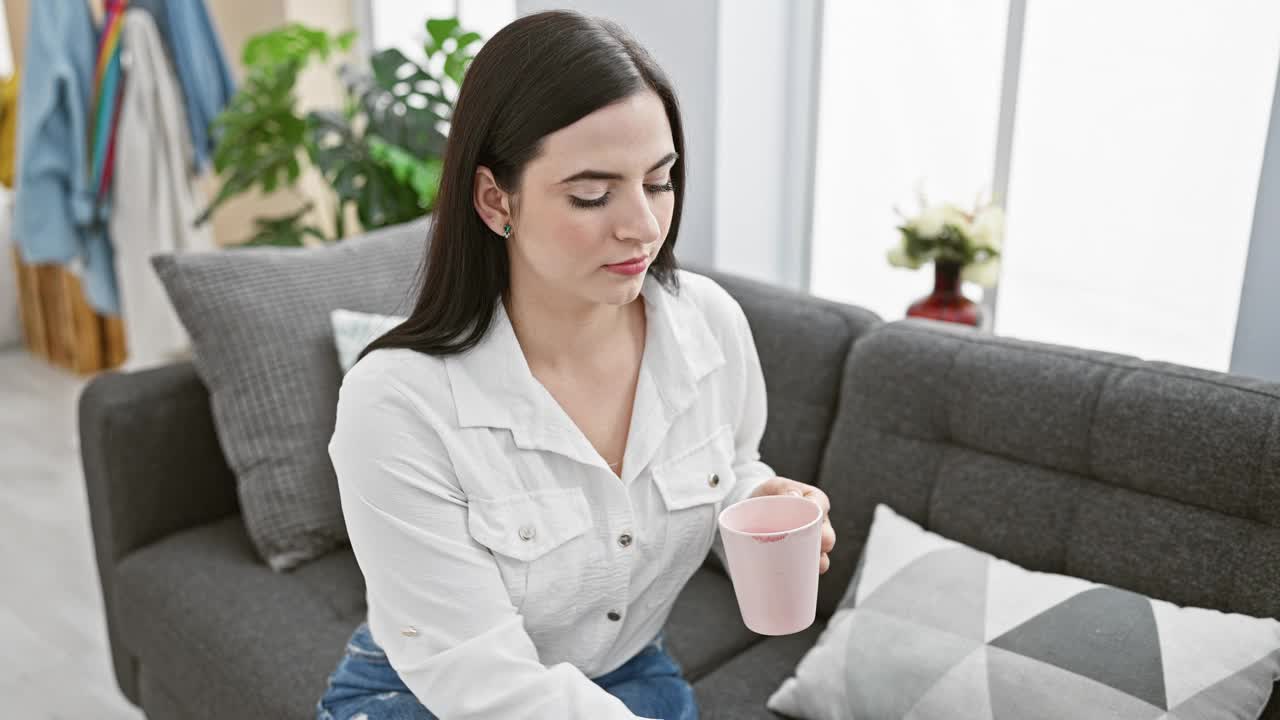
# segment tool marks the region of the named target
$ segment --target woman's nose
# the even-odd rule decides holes
[[[618,210],[616,235],[623,240],[648,244],[657,240],[661,230],[659,222],[654,210],[652,197],[646,192],[645,187],[641,186],[631,192],[627,192],[621,202],[616,203]]]

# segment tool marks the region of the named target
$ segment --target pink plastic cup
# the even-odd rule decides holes
[[[784,635],[798,632],[810,626],[815,620],[820,563],[823,510],[816,502],[794,495],[778,495],[751,498],[732,505],[721,512],[718,520],[730,575],[744,623],[753,632],[764,635]]]

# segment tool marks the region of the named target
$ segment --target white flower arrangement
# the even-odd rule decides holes
[[[929,262],[954,264],[961,267],[961,279],[986,287],[993,287],[998,281],[1005,220],[1003,209],[993,202],[977,203],[972,211],[966,211],[953,204],[943,203],[930,205],[921,195],[922,211],[914,217],[905,219],[898,228],[900,235],[898,243],[887,252],[889,264],[897,267],[917,269]]]

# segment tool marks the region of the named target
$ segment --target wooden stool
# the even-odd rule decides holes
[[[117,315],[104,316],[95,312],[87,303],[78,277],[59,264],[25,264],[15,244],[12,252],[18,283],[19,297],[25,344],[30,351],[51,363],[80,374],[86,374],[117,367],[123,363],[127,353],[122,319]]]

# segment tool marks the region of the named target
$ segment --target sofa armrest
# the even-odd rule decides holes
[[[133,373],[105,373],[89,383],[79,399],[80,448],[98,557],[114,562],[130,552],[177,531],[216,520],[237,510],[234,476],[225,461],[214,428],[207,391],[190,363],[180,363]]]
[[[234,476],[223,456],[213,424],[207,390],[189,362],[129,373],[105,373],[92,380],[80,395],[78,416],[80,451],[88,498],[91,525],[117,682],[128,699],[139,702],[135,663],[119,640],[113,607],[113,583],[115,566],[128,553],[178,531],[217,520],[238,510]]]

